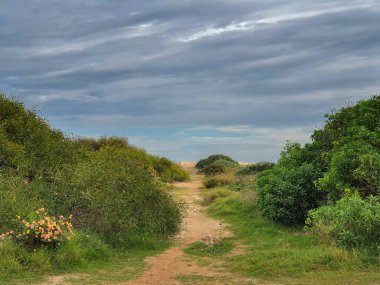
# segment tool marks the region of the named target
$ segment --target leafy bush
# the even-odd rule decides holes
[[[324,206],[310,211],[306,224],[313,230],[324,236],[329,236],[336,240],[337,244],[342,246],[351,248],[356,247],[372,247],[376,250],[380,245],[380,201],[379,197],[370,196],[365,199],[361,198],[357,192],[353,195],[348,195],[337,202],[335,206]]]
[[[217,160],[221,160],[230,162],[235,165],[239,165],[238,162],[227,156],[222,154],[217,154],[213,155],[210,155],[208,158],[200,160],[195,166],[196,169],[201,170],[207,167]]]
[[[187,172],[178,165],[174,163],[168,159],[163,157],[153,157],[152,159],[153,163],[153,167],[157,172],[161,178],[163,182],[183,181],[189,180],[190,178],[189,173]]]
[[[11,171],[16,174],[33,179],[38,177],[42,177],[47,180],[52,180],[58,172],[67,168],[75,164],[82,155],[80,151],[72,141],[65,138],[62,132],[56,130],[52,130],[46,122],[38,116],[36,111],[26,110],[22,103],[14,100],[9,100],[5,95],[0,93],[0,171]]]
[[[103,137],[97,140],[89,138],[81,138],[75,141],[79,144],[85,149],[89,151],[99,151],[106,148],[121,149],[125,150],[126,153],[128,153],[129,159],[137,160],[155,170],[159,176],[162,180],[162,181],[170,183],[174,181],[185,181],[189,179],[189,174],[178,165],[174,163],[170,160],[166,158],[162,157],[155,156],[148,154],[145,150],[129,145],[127,139],[122,137]]]
[[[207,175],[215,175],[224,173],[231,172],[239,166],[230,161],[222,159],[220,159],[213,162],[199,171],[201,173],[203,173]]]
[[[380,177],[379,173],[380,165],[380,96],[375,96],[371,99],[360,101],[356,105],[343,108],[335,113],[326,115],[326,125],[321,129],[315,130],[312,136],[312,142],[302,147],[298,144],[288,144],[282,153],[278,164],[271,169],[258,175],[258,204],[266,215],[278,221],[289,223],[302,222],[308,211],[326,203],[333,203],[344,196],[344,189],[349,188],[355,190],[363,197],[380,194]]]
[[[345,188],[355,189],[363,197],[371,195],[379,195],[380,191],[379,169],[380,163],[380,96],[375,96],[367,100],[360,101],[356,105],[343,108],[337,112],[332,114],[326,115],[326,123],[323,129],[315,131],[312,136],[314,149],[317,149],[324,164],[324,177],[318,181],[318,188],[323,190],[328,194],[329,200],[333,202],[343,197]]]
[[[66,206],[75,217],[73,221],[79,228],[86,228],[101,234],[108,240],[112,242],[120,241],[126,237],[141,236],[155,236],[173,234],[178,230],[181,219],[181,206],[173,200],[160,180],[156,178],[150,167],[139,162],[128,159],[128,150],[107,148],[91,154],[91,159],[80,164],[77,168],[70,186],[71,191],[61,192],[57,197],[61,203],[65,200]],[[76,198],[72,199],[73,193]]]
[[[260,208],[265,215],[277,221],[288,224],[303,223],[309,210],[319,206],[323,200],[324,193],[317,190],[313,182],[322,175],[321,171],[315,164],[304,162],[304,157],[309,155],[306,148],[301,148],[300,144],[288,144],[282,153],[278,164],[270,170],[263,171],[257,175],[257,199]]]
[[[115,137],[95,139],[72,139],[65,137],[63,133],[53,129],[33,111],[27,110],[20,102],[9,99],[4,95],[0,95],[0,233],[9,232],[21,225],[15,215],[26,217],[40,207],[49,208],[50,219],[60,223],[58,215],[74,215],[73,224],[78,231],[86,230],[92,234],[96,233],[111,244],[120,246],[132,239],[145,239],[149,237],[161,237],[173,234],[178,230],[182,213],[182,205],[174,201],[162,181],[182,180],[188,177],[186,173],[170,160],[150,155],[146,151],[129,145],[126,139]],[[45,238],[38,232],[27,229],[37,235],[41,243]],[[32,219],[37,217],[24,218],[29,224],[33,224]]]
[[[241,169],[237,172],[237,175],[251,175],[256,174],[265,170],[272,169],[275,165],[275,163],[269,162],[260,162],[250,165],[248,165]]]
[[[336,201],[342,197],[346,188],[350,188],[356,190],[364,197],[371,195],[380,195],[380,151],[364,140],[357,140],[348,143],[336,150],[331,158],[330,167],[328,171],[324,173],[324,176],[318,180],[317,186],[326,192],[330,201]]]

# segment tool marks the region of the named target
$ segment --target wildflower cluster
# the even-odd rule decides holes
[[[19,216],[17,216],[18,228],[17,230],[13,230],[0,235],[0,239],[14,239],[28,242],[39,243],[56,243],[71,239],[74,235],[71,221],[72,215],[68,218],[66,218],[61,215],[57,216],[59,217],[49,216],[45,208],[41,208],[34,213],[23,219]]]

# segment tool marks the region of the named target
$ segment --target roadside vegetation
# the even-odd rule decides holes
[[[225,167],[222,172],[207,172],[203,160],[199,172],[205,174],[203,196],[205,205],[210,205],[209,212],[212,216],[230,223],[235,235],[235,242],[243,242],[247,247],[244,253],[236,256],[226,257],[226,264],[231,271],[245,275],[288,284],[339,284],[367,284],[377,284],[380,277],[380,112],[380,95],[367,99],[327,115],[325,124],[322,128],[315,130],[309,144],[287,143],[277,163],[263,162],[242,167],[237,165]],[[234,161],[231,157],[225,161]]]
[[[114,137],[97,139],[77,138],[70,138],[58,130],[52,129],[45,120],[38,115],[36,111],[26,109],[22,103],[0,94],[0,278],[1,282],[32,279],[47,273],[68,271],[83,268],[89,263],[103,262],[116,256],[116,252],[135,252],[137,248],[146,249],[163,248],[162,244],[167,244],[167,239],[178,231],[181,221],[183,210],[182,204],[174,199],[169,192],[168,182],[188,180],[190,176],[176,164],[165,158],[154,156],[141,149],[130,145],[125,138]]]

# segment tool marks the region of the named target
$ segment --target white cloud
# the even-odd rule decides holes
[[[230,143],[234,143],[237,141],[241,140],[241,138],[239,137],[223,137],[205,136],[195,136],[191,137],[191,140],[196,143],[211,144],[217,144]]]
[[[247,30],[251,30],[255,27],[254,26],[252,22],[241,22],[237,23],[234,23],[224,27],[218,28],[208,28],[202,31],[183,37],[177,39],[178,42],[185,42],[183,43],[194,41],[202,38],[205,37],[218,35],[226,32],[241,31]]]
[[[75,42],[65,43],[61,43],[34,50],[34,55],[38,56],[57,55],[65,53],[74,52],[78,52],[98,46],[98,45],[111,43],[115,41],[129,39],[151,35],[154,32],[151,28],[153,24],[151,23],[146,23],[136,26],[123,28],[115,31],[112,34],[99,36],[99,35],[94,37],[81,39]]]
[[[184,43],[194,41],[201,39],[205,37],[216,36],[224,33],[233,32],[245,31],[249,30],[251,31],[255,30],[256,26],[262,24],[277,24],[281,22],[286,21],[308,18],[324,14],[331,13],[337,13],[360,8],[375,8],[380,6],[373,3],[371,4],[363,4],[332,8],[318,10],[314,10],[295,13],[286,14],[263,18],[258,20],[245,21],[233,23],[224,27],[210,27],[186,36],[181,37],[176,39],[176,41]]]
[[[305,127],[279,128],[263,128],[244,125],[240,125],[236,126],[205,126],[187,129],[188,132],[201,131],[210,131],[224,133],[235,133],[241,135],[238,137],[209,137],[207,136],[203,137],[193,136],[192,139],[198,142],[209,143],[207,142],[218,143],[225,143],[227,142],[245,144],[251,144],[256,141],[279,144],[283,144],[288,140],[297,141],[301,143],[308,142],[313,128],[315,126]]]

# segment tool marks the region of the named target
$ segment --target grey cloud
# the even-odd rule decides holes
[[[275,128],[302,127],[309,129],[323,122],[323,114],[349,100],[365,98],[379,91],[380,59],[378,53],[380,45],[380,8],[377,1],[318,1],[307,3],[299,0],[287,1],[221,1],[201,0],[180,2],[167,0],[142,1],[14,1],[3,1],[0,11],[0,89],[11,94],[20,94],[29,106],[35,106],[57,126],[80,133],[95,134],[100,119],[112,126],[112,132],[119,134],[123,126],[154,127],[158,128],[171,127],[182,128],[209,125],[249,125],[253,127],[271,127]],[[183,142],[181,151],[188,147],[195,157],[200,152],[210,151],[210,146],[194,143],[190,146]],[[239,152],[233,145],[226,146],[219,142],[218,147],[226,147],[232,152]],[[272,143],[267,152],[279,150],[279,145]],[[180,157],[179,150],[167,153],[174,158]],[[147,129],[146,138],[158,141],[154,134],[149,136]],[[186,42],[177,40],[199,34]],[[259,149],[268,143],[257,142]],[[99,130],[107,130],[106,125]],[[249,148],[247,144],[245,156]]]

